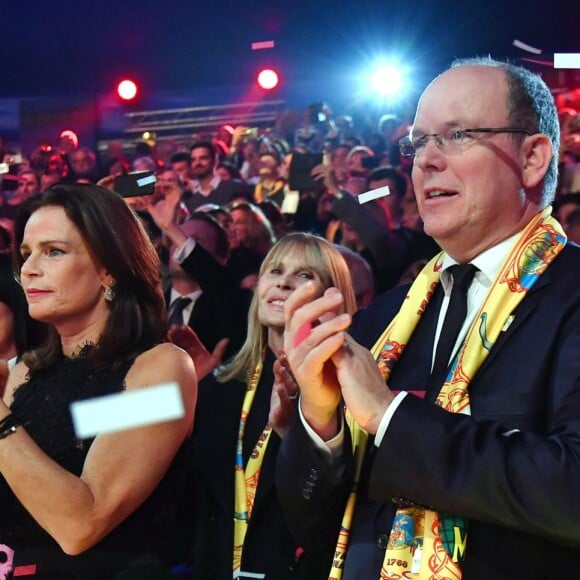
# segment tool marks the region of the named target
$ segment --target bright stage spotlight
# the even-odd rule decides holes
[[[257,82],[260,87],[264,90],[271,90],[277,87],[279,80],[279,76],[277,72],[273,69],[269,68],[265,68],[260,71],[257,77]]]
[[[135,82],[129,79],[125,79],[120,82],[117,87],[117,93],[120,98],[125,101],[129,101],[134,99],[137,95],[138,90],[137,86]]]
[[[401,69],[393,65],[379,65],[371,75],[370,84],[374,91],[383,97],[394,96],[400,93],[404,86],[403,73]]]

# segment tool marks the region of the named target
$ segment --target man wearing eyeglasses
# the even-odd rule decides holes
[[[282,443],[277,474],[280,496],[292,529],[306,552],[336,545],[331,579],[372,580],[392,578],[488,580],[574,578],[580,568],[580,325],[580,248],[569,243],[549,207],[556,189],[559,128],[554,102],[543,80],[524,69],[485,58],[460,62],[434,80],[422,94],[410,135],[400,142],[402,154],[413,156],[412,180],[425,230],[444,250],[422,270],[413,285],[383,294],[353,320],[340,313],[343,297],[332,289],[317,299],[315,289],[306,284],[287,301],[285,350],[300,388],[300,414]]]

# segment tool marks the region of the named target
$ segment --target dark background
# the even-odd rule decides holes
[[[116,83],[125,76],[133,77],[140,85],[141,95],[134,108],[178,107],[231,102],[264,97],[256,93],[254,75],[262,65],[275,66],[281,73],[281,85],[266,97],[284,100],[289,106],[302,107],[314,101],[327,100],[335,110],[372,98],[362,76],[374,60],[380,56],[395,56],[409,68],[410,103],[430,79],[448,65],[453,58],[487,54],[520,62],[523,57],[550,63],[554,52],[580,52],[580,1],[473,0],[456,2],[383,0],[266,1],[130,0],[12,0],[3,2],[0,18],[0,131],[8,131],[14,112],[14,99],[23,99],[53,97],[81,98],[85,108],[98,101],[101,108],[113,102]],[[526,63],[542,72],[551,86],[576,84],[576,73],[556,73],[547,65]],[[537,57],[511,45],[515,38],[544,51]],[[251,41],[275,40],[274,50],[251,51]],[[24,108],[34,112],[38,106],[29,102]]]

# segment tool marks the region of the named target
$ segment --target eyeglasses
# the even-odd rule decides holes
[[[526,129],[521,128],[503,127],[505,128],[471,128],[467,129],[453,128],[441,133],[437,133],[422,135],[413,138],[406,136],[399,140],[399,146],[401,154],[406,157],[412,157],[421,152],[427,144],[430,138],[433,138],[437,146],[441,149],[446,149],[448,153],[452,153],[462,151],[476,141],[475,133],[488,133],[492,134],[501,133],[522,133],[531,136],[533,133]]]

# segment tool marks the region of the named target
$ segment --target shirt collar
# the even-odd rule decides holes
[[[214,173],[208,190],[203,190],[198,179],[191,179],[193,193],[199,193],[203,195],[208,195],[219,186],[221,180],[220,176]]]
[[[508,255],[521,232],[519,232],[485,251],[469,262],[479,268],[475,275],[475,279],[489,288],[497,276],[503,263]],[[441,282],[446,293],[450,290],[451,282],[451,275],[448,269],[452,266],[459,263],[445,252],[442,267],[441,278]]]
[[[182,297],[187,297],[191,298],[192,304],[202,295],[202,290],[197,290],[191,293],[184,295],[179,294],[172,286],[170,293],[170,306],[172,306],[176,300]]]

